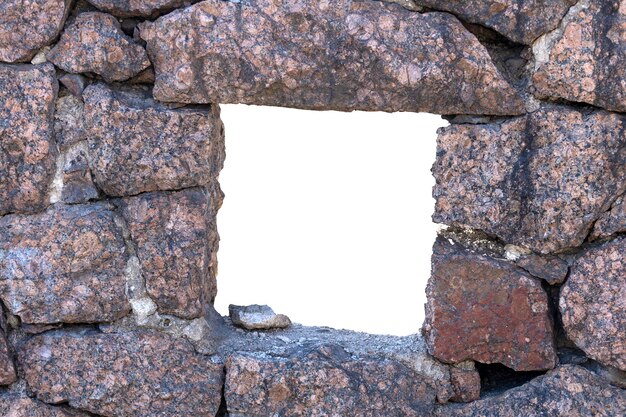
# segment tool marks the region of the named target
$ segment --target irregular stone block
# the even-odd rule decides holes
[[[626,0],[582,0],[573,7],[564,19],[559,29],[546,35],[535,43],[533,49],[536,61],[533,82],[535,93],[539,98],[561,99],[592,104],[614,111],[626,112],[626,83],[623,75],[626,71]]]
[[[68,14],[73,0],[3,0],[0,4],[0,61],[9,62],[25,62],[30,60],[37,52],[41,48],[50,44],[59,35]]]
[[[159,190],[173,190],[208,184],[221,170],[225,154],[223,125],[219,117],[219,106],[213,104],[209,109],[193,108],[171,108],[153,101],[146,90],[136,89],[126,91],[113,90],[102,84],[89,86],[84,92],[86,125],[88,134],[92,172],[98,185],[107,195],[124,196]]]
[[[157,304],[159,311],[185,318],[194,318],[202,315],[204,306],[212,301],[216,294],[215,275],[211,273],[213,253],[217,251],[217,239],[211,239],[215,226],[217,209],[213,207],[220,204],[208,191],[200,188],[195,188],[171,193],[160,192],[143,194],[125,199],[121,202],[122,213],[128,224],[132,239],[136,246],[147,291]]]
[[[534,379],[526,384],[509,390],[500,395],[489,397],[464,405],[447,405],[438,408],[434,415],[438,417],[508,417],[531,416],[571,417],[585,417],[589,416],[608,417],[622,416],[626,414],[626,395],[622,389],[609,385],[606,381],[587,370],[578,366],[566,365]]]
[[[124,81],[136,75],[150,65],[145,49],[123,33],[119,22],[112,16],[105,13],[95,12],[88,12],[79,14],[74,21],[63,33],[60,40],[47,55],[47,59],[63,70],[73,73],[94,73],[103,77],[107,82]]]
[[[17,394],[5,394],[0,397],[0,415],[7,417],[88,417],[88,415],[79,411],[66,408],[54,407],[28,397]]]
[[[323,110],[420,111],[442,114],[522,114],[525,106],[517,93],[498,72],[485,48],[451,15],[444,13],[418,14],[396,5],[379,2],[343,0],[324,2],[257,0],[238,2],[208,0],[140,26],[142,38],[147,41],[147,49],[156,73],[155,96],[158,100],[188,103],[239,103]]]
[[[539,281],[520,269],[504,261],[472,253],[456,244],[452,245],[442,238],[438,238],[433,249],[432,274],[427,286],[427,301],[423,330],[429,353],[446,363],[456,363],[471,359],[483,363],[500,363],[517,371],[544,370],[554,368],[557,360],[554,344],[553,327],[549,309],[548,298]]]
[[[497,236],[506,242],[528,247],[536,252],[547,253],[560,251],[581,245],[595,222],[608,208],[622,189],[623,179],[626,174],[626,141],[624,116],[603,111],[587,111],[558,107],[549,107],[523,117],[500,123],[480,125],[453,125],[439,131],[437,159],[433,167],[436,184],[433,192],[436,202],[433,218],[435,222],[458,226],[468,226]]]
[[[594,239],[607,237],[619,232],[626,232],[626,195],[622,195],[615,201],[610,210],[603,214],[594,226],[591,237]]]
[[[521,257],[514,262],[519,266],[534,276],[543,279],[551,285],[560,284],[564,282],[567,276],[569,269],[567,262],[555,256],[546,255],[542,256],[532,253],[519,256]]]
[[[259,305],[239,306],[230,304],[229,307],[229,315],[234,325],[251,330],[258,330],[256,329],[266,330],[280,328],[285,328],[291,325],[291,320],[286,315],[280,314],[276,314],[268,305]]]
[[[543,34],[556,28],[569,9],[577,0],[481,0],[469,2],[454,0],[415,0],[416,3],[433,9],[451,12],[464,21],[479,24],[490,28],[502,34],[514,42],[525,44],[529,44]]]
[[[258,354],[235,354],[226,361],[225,399],[230,416],[305,416],[356,415],[365,417],[384,416],[429,416],[435,401],[435,392],[427,380],[399,362],[386,359],[356,359],[339,347],[333,345],[287,358]]]
[[[38,66],[24,65],[11,66],[7,65],[0,65],[0,136],[0,215],[12,212],[28,212],[42,210],[47,204],[48,188],[54,176],[56,155],[53,132],[53,121],[56,96],[58,87],[53,66],[47,64]]]
[[[626,238],[620,238],[586,251],[576,260],[567,282],[563,285],[559,303],[564,327],[569,338],[590,357],[604,364],[626,371],[626,263],[625,259],[626,249]]]
[[[80,146],[76,146],[67,151],[64,156],[63,177],[63,185],[61,199],[64,203],[71,204],[84,203],[99,198],[99,192],[93,182],[92,176],[88,165],[87,144],[83,142]]]
[[[54,127],[55,133],[55,139],[60,149],[62,150],[66,149],[72,145],[86,139],[84,123],[84,105],[82,100],[72,95],[67,95],[59,98],[56,102],[55,121]]]
[[[87,0],[93,5],[99,9],[115,16],[124,18],[131,17],[141,17],[150,18],[162,13],[194,3],[200,0]]]
[[[93,205],[56,206],[41,214],[27,216],[9,215],[0,219],[0,297],[12,314],[20,316],[23,322],[31,324],[63,323],[81,323],[111,321],[119,318],[130,312],[130,306],[126,298],[124,270],[127,256],[121,230],[115,225],[113,213],[107,204],[91,204]]]
[[[82,334],[54,331],[32,337],[19,352],[18,356],[27,384],[40,400],[53,404],[66,403],[73,407],[107,417],[144,417],[215,416],[220,403],[223,380],[223,365],[213,363],[209,357],[197,354],[189,343],[158,332],[144,331],[105,334],[88,332]]]

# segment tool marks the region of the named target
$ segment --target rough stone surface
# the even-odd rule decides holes
[[[571,11],[564,20],[559,30],[547,35],[538,41],[534,48],[536,62],[533,83],[538,97],[588,103],[614,111],[626,112],[626,80],[623,74],[626,70],[626,0],[582,0]]]
[[[215,214],[221,201],[214,201],[215,196],[200,187],[171,193],[164,192],[148,193],[124,199],[121,203],[122,213],[128,224],[132,239],[136,246],[147,291],[156,303],[160,312],[176,315],[185,318],[194,318],[202,315],[204,305],[212,301],[216,293],[215,274],[211,272],[213,255],[217,250],[217,241],[212,235],[215,231]]]
[[[578,366],[566,365],[537,378],[526,384],[509,390],[498,396],[490,397],[465,405],[448,405],[439,407],[434,416],[439,417],[517,417],[521,416],[536,417],[542,416],[559,417],[586,417],[590,416],[605,417],[614,417],[626,415],[626,392],[619,388],[609,385],[606,381],[587,370]]]
[[[118,17],[144,17],[146,18],[153,17],[159,14],[197,2],[198,0],[87,0],[92,4],[99,9],[109,13]]]
[[[468,2],[455,0],[415,0],[416,3],[433,9],[451,12],[464,21],[484,25],[502,34],[514,42],[529,44],[543,34],[556,28],[569,9],[577,0],[481,0]]]
[[[478,399],[480,395],[481,382],[479,373],[476,371],[473,361],[470,366],[450,366],[450,380],[453,388],[454,394],[449,400],[453,402],[470,402]]]
[[[86,134],[84,126],[84,105],[82,100],[72,95],[66,95],[57,99],[56,103],[54,131],[55,131],[55,139],[58,146],[61,150],[66,149],[72,145],[86,139]]]
[[[453,245],[444,239],[438,238],[433,249],[432,274],[427,286],[427,303],[423,330],[429,353],[447,363],[456,363],[471,359],[483,363],[499,363],[518,371],[544,370],[553,368],[556,364],[553,330],[547,295],[538,279],[532,277],[522,270],[504,261],[471,253],[457,243]]]
[[[215,364],[207,357],[195,353],[190,344],[158,332],[139,331],[119,334],[104,334],[92,332],[77,334],[56,331],[33,337],[17,354],[28,385],[40,400],[53,404],[66,403],[73,407],[107,417],[142,417],[215,416],[219,406],[223,379],[223,365]]]
[[[597,219],[607,210],[623,188],[623,179],[626,174],[626,141],[624,116],[609,112],[576,110],[563,107],[549,107],[523,117],[500,123],[481,125],[453,125],[439,131],[437,159],[433,168],[436,183],[433,194],[436,200],[434,222],[476,228],[497,236],[506,242],[528,247],[538,253],[555,252],[578,246],[583,243]]]
[[[30,212],[43,209],[47,203],[48,188],[54,176],[56,155],[53,132],[53,119],[56,96],[58,88],[52,65],[33,66],[29,65],[0,65],[0,215],[12,212]]]
[[[15,368],[11,352],[6,338],[7,324],[4,315],[4,310],[0,305],[0,385],[9,385],[16,381],[17,377]]]
[[[48,59],[61,69],[73,73],[94,73],[100,75],[108,82],[127,80],[150,66],[145,49],[123,33],[119,23],[114,17],[105,13],[95,12],[86,12],[77,16],[75,20],[63,33],[59,42],[47,55]]]
[[[82,146],[73,147],[65,154],[63,172],[63,184],[61,200],[68,204],[85,203],[91,200],[96,200],[99,196],[99,192],[94,184],[88,163],[87,146],[83,141]]]
[[[0,297],[12,314],[20,316],[23,322],[32,324],[97,322],[119,319],[131,310],[126,299],[124,269],[126,265],[126,251],[121,230],[115,225],[113,213],[106,204],[91,204],[93,205],[57,206],[44,213],[29,216],[19,215],[9,215],[0,219]]]
[[[140,26],[142,38],[147,41],[147,49],[156,72],[155,99],[188,103],[238,103],[283,106],[310,109],[406,111],[422,111],[444,114],[519,114],[524,112],[524,105],[518,95],[497,71],[484,47],[453,16],[443,13],[420,14],[384,2],[343,0],[310,3],[305,1],[251,0],[241,3],[208,0]],[[189,26],[197,29],[190,33]]]
[[[172,190],[208,184],[221,170],[225,154],[223,125],[219,117],[219,106],[213,105],[208,108],[171,108],[153,101],[149,96],[149,92],[141,89],[123,90],[112,90],[101,83],[89,87],[84,91],[86,124],[88,135],[92,170],[98,185],[106,194],[113,196],[124,196],[159,190]]]
[[[521,257],[514,262],[519,266],[534,276],[545,280],[551,285],[560,284],[564,282],[567,276],[569,269],[567,262],[559,257],[547,255],[542,256],[532,253],[529,254],[520,256]]]
[[[0,61],[9,62],[27,62],[36,54],[39,49],[53,42],[60,32],[67,17],[72,0],[1,0],[0,5]]]
[[[585,251],[574,264],[569,278],[561,289],[560,308],[564,327],[569,338],[590,357],[604,364],[626,371],[626,238],[620,238]]]
[[[16,394],[5,394],[0,397],[0,415],[7,417],[88,417],[88,415],[79,411],[66,408],[51,406],[28,397]]]
[[[431,413],[435,399],[435,391],[429,382],[401,363],[386,359],[353,358],[342,348],[331,345],[287,358],[248,354],[234,355],[226,361],[225,403],[231,416],[325,416],[334,415],[341,416],[356,415],[365,417],[384,416],[396,417],[405,416],[423,416]]]
[[[610,210],[603,214],[595,224],[591,237],[594,239],[607,237],[617,233],[626,232],[626,195],[621,195],[614,203]]]
[[[79,74],[65,74],[59,77],[59,82],[64,86],[76,97],[82,99],[82,93],[88,84],[87,78]]]
[[[230,304],[229,307],[229,314],[232,321],[236,326],[242,327],[251,330],[266,330],[278,328],[283,328],[287,327],[291,324],[291,320],[286,315],[280,314],[276,314],[273,309],[266,305],[259,305],[239,306]]]

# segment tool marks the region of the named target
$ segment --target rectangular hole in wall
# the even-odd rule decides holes
[[[320,325],[383,334],[406,335],[418,332],[424,318],[425,286],[430,273],[430,255],[436,232],[431,219],[434,202],[431,196],[434,181],[430,172],[435,156],[437,128],[446,124],[439,116],[409,113],[322,112],[238,105],[222,105],[222,115],[226,128],[226,163],[219,180],[226,196],[218,217],[220,237],[217,311],[228,314],[228,304],[268,304],[278,313],[287,314],[295,322],[307,325]]]

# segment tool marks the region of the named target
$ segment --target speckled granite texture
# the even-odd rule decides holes
[[[0,415],[10,417],[220,417],[595,416],[626,416],[626,58],[626,0],[382,0],[75,0],[5,0],[0,3]],[[298,325],[267,306],[232,306],[232,317],[221,317],[212,306],[218,293],[218,212],[224,198],[218,180],[227,153],[219,103],[284,106],[311,110],[424,111],[444,115],[451,125],[438,131],[433,219],[442,225],[432,253],[432,271],[427,290],[426,320],[419,335],[396,337]]]

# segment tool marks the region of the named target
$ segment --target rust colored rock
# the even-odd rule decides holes
[[[52,50],[47,54],[47,58],[61,69],[71,73],[94,73],[100,75],[108,82],[128,80],[150,66],[145,49],[122,32],[119,22],[112,16],[105,13],[95,12],[86,12],[77,16],[75,20],[63,33],[60,40]]]
[[[127,90],[112,90],[101,83],[89,87],[84,91],[86,127],[88,134],[92,170],[98,185],[107,194],[113,196],[125,196],[160,190],[173,190],[208,184],[221,170],[225,154],[223,126],[219,116],[219,106],[213,105],[208,108],[171,108],[153,101],[148,90],[137,89]]]
[[[415,3],[437,10],[447,11],[454,14],[464,21],[479,24],[490,28],[502,34],[514,42],[528,44],[543,34],[556,28],[569,9],[577,0],[481,0],[469,2],[454,0],[415,0]]]
[[[427,286],[427,296],[426,315],[423,330],[429,353],[446,363],[457,363],[467,360],[473,360],[483,363],[500,363],[517,371],[546,370],[554,367],[557,361],[553,338],[553,329],[548,302],[548,298],[539,281],[520,269],[504,261],[472,253],[461,247],[459,243],[453,245],[439,237],[433,249],[432,274]]]
[[[0,215],[12,212],[31,212],[43,209],[48,204],[48,188],[54,176],[56,156],[56,148],[54,143],[53,122],[56,96],[58,88],[53,66],[48,64],[36,66],[28,65],[0,65],[0,140]]]
[[[517,93],[499,74],[486,49],[451,15],[444,13],[417,14],[394,4],[345,0],[309,3],[304,1],[252,0],[240,3],[208,0],[140,26],[142,38],[147,41],[147,49],[156,73],[155,96],[158,100],[188,103],[238,103],[280,106],[322,110],[419,111],[443,114],[489,114],[510,115],[524,113],[524,105]]]
[[[115,225],[113,213],[107,204],[91,204],[93,205],[56,206],[41,214],[27,216],[19,215],[9,215],[0,219],[0,297],[12,314],[20,316],[23,322],[31,324],[104,322],[117,319],[130,312],[130,306],[126,298],[124,270],[126,266],[126,251],[121,230]]]
[[[533,48],[536,62],[533,83],[536,90],[535,94],[540,98],[561,99],[592,104],[609,110],[626,112],[626,85],[623,74],[626,70],[626,0],[582,0],[568,13],[559,29],[538,40]]]
[[[438,408],[435,413],[435,417],[508,417],[531,416],[571,417],[586,417],[590,416],[605,417],[611,417],[622,416],[626,414],[626,394],[622,389],[609,385],[607,381],[585,369],[577,366],[566,365],[542,375],[523,385],[509,390],[498,396],[492,396],[464,405],[446,405]]]
[[[481,125],[454,125],[439,131],[437,159],[433,168],[436,184],[433,192],[436,202],[434,221],[450,225],[471,227],[496,235],[506,242],[528,247],[538,253],[556,252],[581,245],[589,233],[594,223],[608,208],[622,189],[623,179],[626,174],[626,153],[625,116],[603,111],[584,111],[561,107],[549,107],[523,117],[500,123]]]
[[[480,398],[480,391],[481,385],[480,376],[472,363],[471,368],[467,369],[463,367],[450,366],[450,380],[453,387],[454,395],[449,399],[454,402],[469,402],[474,401]]]
[[[162,13],[194,3],[200,0],[87,0],[93,5],[99,9],[115,16],[124,18],[131,17],[141,17],[150,18]]]
[[[586,251],[580,256],[572,267],[570,276],[562,288],[559,303],[564,327],[569,338],[590,357],[601,363],[626,371],[626,238],[620,238]]]
[[[40,400],[53,404],[67,403],[73,407],[107,417],[143,417],[214,416],[219,408],[223,379],[223,365],[214,364],[209,357],[195,353],[191,344],[159,332],[145,331],[103,334],[94,332],[74,333],[55,331],[33,337],[18,353],[18,358],[29,388]]]
[[[63,407],[54,407],[28,397],[15,394],[5,394],[0,397],[0,415],[7,417],[88,417],[88,415],[78,411]]]
[[[203,311],[203,306],[212,301],[216,294],[215,269],[216,265],[211,262],[217,249],[217,240],[212,238],[215,231],[216,213],[221,201],[201,187],[175,192],[164,192],[148,193],[124,199],[121,203],[122,213],[128,224],[132,239],[136,246],[147,291],[156,303],[159,311],[185,318],[201,317]]]
[[[72,0],[3,0],[0,4],[0,61],[9,62],[28,62],[41,48],[50,44],[59,34],[67,17]]]
[[[435,392],[430,382],[399,362],[386,359],[354,358],[340,347],[330,345],[308,352],[301,352],[289,358],[259,354],[235,354],[226,360],[226,373],[225,396],[228,412],[234,416],[327,416],[331,415],[373,417],[378,416],[401,417],[430,415],[435,402]]]
[[[626,195],[622,195],[614,202],[610,210],[603,214],[601,218],[595,223],[591,237],[594,239],[607,237],[619,232],[626,232]]]

